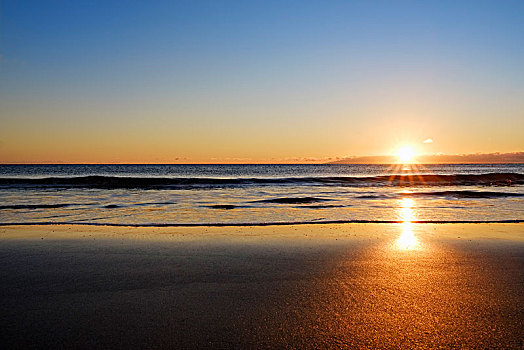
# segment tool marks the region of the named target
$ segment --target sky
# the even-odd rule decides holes
[[[524,151],[524,1],[510,1],[138,1],[23,1],[7,0],[0,3],[0,163],[288,163],[325,162],[344,157],[389,155],[407,144],[423,154],[456,154]]]

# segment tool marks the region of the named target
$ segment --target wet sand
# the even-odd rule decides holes
[[[524,348],[524,224],[344,224],[253,227],[132,228],[112,227],[54,226],[0,227],[0,347],[5,348],[377,348]]]

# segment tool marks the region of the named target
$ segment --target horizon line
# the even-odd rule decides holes
[[[226,158],[222,161],[218,160],[208,161],[191,161],[187,159],[171,161],[140,161],[136,162],[130,161],[77,161],[71,162],[54,160],[38,161],[0,161],[0,165],[279,165],[309,165],[332,164],[388,165],[402,164],[396,155],[388,155],[348,156],[342,157],[338,156],[334,157],[291,157],[257,161],[253,159]],[[422,154],[415,156],[413,160],[405,164],[500,164],[524,164],[524,151],[500,153],[502,152],[485,153],[453,154]]]

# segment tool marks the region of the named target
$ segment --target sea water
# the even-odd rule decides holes
[[[397,165],[0,165],[0,223],[9,224],[50,223],[118,225],[233,225],[332,222],[400,222],[408,220],[418,222],[524,222],[524,164],[428,165]]]

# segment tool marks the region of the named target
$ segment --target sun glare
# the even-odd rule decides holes
[[[404,146],[399,149],[397,153],[398,158],[400,163],[406,164],[407,163],[412,163],[414,160],[415,153],[412,147],[406,146]]]

